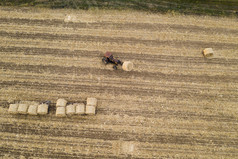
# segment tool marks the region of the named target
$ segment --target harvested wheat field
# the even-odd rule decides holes
[[[153,14],[128,11],[104,11],[92,10],[86,11],[13,8],[0,7],[0,123],[0,156],[4,158],[66,158],[206,158],[236,158],[238,154],[238,33],[238,20],[234,18],[227,18]],[[87,97],[93,97],[98,99],[96,116],[78,115],[60,118],[56,116],[56,100],[61,97],[71,102],[86,104]],[[12,114],[8,113],[9,104],[24,100],[41,102],[50,99],[49,114],[36,116]],[[113,55],[123,61],[133,61],[134,68],[131,72],[123,71],[120,66],[115,72],[111,65],[104,65],[101,60],[105,51],[112,51]],[[206,48],[213,48],[214,54],[212,58],[204,58],[202,51]]]

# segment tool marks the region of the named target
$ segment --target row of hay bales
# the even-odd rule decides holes
[[[49,104],[47,103],[41,103],[41,104],[37,102],[24,101],[22,102],[11,104],[10,105],[8,111],[11,114],[21,114],[38,115],[43,115],[48,114],[48,110]]]
[[[85,114],[90,115],[94,115],[96,114],[97,100],[96,98],[87,98],[87,102],[86,107],[84,103],[68,103],[67,100],[60,98],[62,99],[58,99],[56,103],[56,116],[59,117],[69,116],[77,114],[77,115],[81,115]],[[39,102],[25,101],[21,101],[21,102],[10,104],[8,111],[11,114],[20,114],[39,115],[43,115],[48,114],[49,106],[49,102],[44,102],[40,104]]]
[[[81,115],[85,114],[90,115],[94,115],[96,114],[97,100],[96,98],[87,98],[87,102],[86,107],[84,103],[69,103],[67,106],[67,101],[64,99],[58,99],[56,103],[56,116],[61,117],[63,117],[67,115],[69,116],[77,114],[77,115]]]

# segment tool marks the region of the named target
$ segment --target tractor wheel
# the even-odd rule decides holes
[[[117,66],[115,64],[113,67],[114,70],[117,70]]]
[[[104,64],[108,64],[109,62],[107,58],[105,57],[103,57],[102,61]]]

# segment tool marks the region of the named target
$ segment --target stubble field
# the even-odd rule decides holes
[[[238,55],[238,19],[226,18],[151,14],[128,11],[75,11],[71,10],[19,9],[0,7],[0,140],[0,156],[7,158],[23,157],[28,158],[169,158],[234,158],[238,156]],[[55,101],[59,98],[64,98],[72,102],[84,102],[87,97],[97,97],[99,102],[96,116],[76,116],[65,118],[56,118],[55,113]],[[49,110],[49,114],[45,116],[11,115],[7,112],[9,103],[20,100],[52,101]],[[106,51],[110,51],[122,61],[131,60],[135,66],[134,71],[126,72],[120,68],[116,71],[112,70],[112,65],[105,66],[100,60]],[[215,52],[213,59],[205,59],[200,52],[207,47],[212,47]],[[70,15],[71,19],[66,19]]]

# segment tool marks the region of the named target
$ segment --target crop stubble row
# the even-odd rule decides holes
[[[182,41],[176,40],[170,41],[164,40],[166,41],[158,40],[142,40],[134,38],[111,37],[95,36],[87,35],[89,36],[79,35],[60,35],[44,33],[37,33],[31,34],[33,33],[27,33],[19,32],[13,33],[2,31],[0,31],[0,36],[3,37],[8,37],[20,39],[37,39],[54,41],[55,40],[68,40],[83,41],[92,42],[113,43],[124,43],[132,45],[141,44],[154,47],[164,45],[169,45],[173,47],[185,47],[189,48],[200,47],[209,47],[209,46],[214,48],[221,49],[227,48],[228,49],[233,48],[237,48],[237,44],[235,43],[206,42],[200,41]]]

